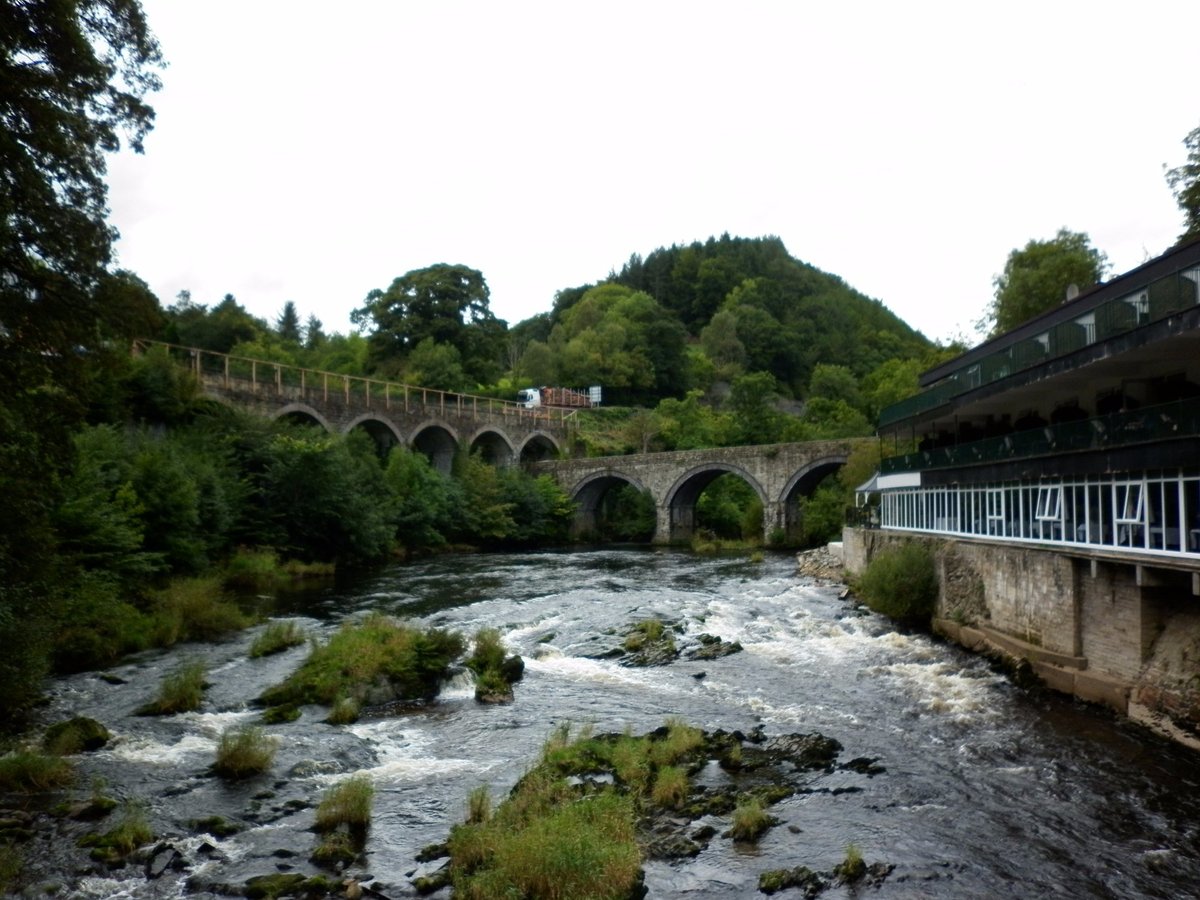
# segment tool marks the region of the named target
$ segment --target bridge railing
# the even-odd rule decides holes
[[[230,392],[248,392],[256,396],[287,401],[301,401],[314,405],[343,404],[348,407],[410,412],[422,410],[438,415],[455,414],[474,418],[497,417],[539,421],[544,424],[562,427],[573,410],[542,407],[530,409],[518,402],[477,395],[454,393],[420,386],[312,369],[139,338],[134,343],[134,354],[146,352],[152,348],[161,348],[173,359],[189,368],[201,383],[210,388]]]

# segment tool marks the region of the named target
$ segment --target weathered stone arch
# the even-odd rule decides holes
[[[403,444],[404,440],[399,430],[393,422],[376,414],[370,413],[364,413],[352,419],[345,428],[346,435],[356,428],[361,428],[373,439],[381,457],[385,458],[392,447]]]
[[[287,418],[300,419],[306,419],[318,425],[328,432],[335,433],[336,430],[322,414],[308,404],[299,402],[294,402],[285,405],[276,411],[269,417],[273,420],[278,420]]]
[[[503,467],[511,465],[516,457],[516,451],[510,438],[500,428],[485,426],[479,429],[469,438],[468,447],[471,452],[479,451],[483,460],[492,466]]]
[[[608,470],[588,475],[572,487],[569,492],[571,498],[578,506],[572,525],[572,536],[575,537],[596,532],[598,525],[598,511],[605,495],[613,488],[622,485],[630,485],[644,493],[648,492],[646,487],[635,477],[615,470]]]
[[[843,466],[848,458],[847,454],[834,454],[810,461],[789,478],[778,498],[774,524],[768,516],[767,528],[778,527],[783,529],[789,542],[797,540],[802,536],[803,520],[801,509],[798,501],[800,496],[810,496],[820,482]]]
[[[528,435],[521,445],[519,455],[519,459],[522,464],[530,463],[552,458],[560,452],[560,446],[557,440],[551,435],[543,431],[534,431]]]
[[[454,456],[460,445],[460,438],[448,424],[429,418],[414,429],[410,441],[412,449],[425,455],[436,470],[449,476],[452,470]]]
[[[692,467],[679,476],[665,494],[658,508],[658,532],[655,539],[665,539],[672,543],[690,541],[695,529],[695,506],[700,495],[712,481],[724,474],[735,474],[744,480],[757,494],[765,510],[770,501],[762,485],[748,470],[739,465],[722,461],[715,461]]]

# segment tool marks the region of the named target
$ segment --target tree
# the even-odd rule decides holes
[[[313,314],[310,314],[307,320],[304,331],[304,345],[306,350],[315,350],[325,341],[326,337],[323,331],[323,322]]]
[[[67,432],[83,417],[88,379],[85,371],[106,347],[125,345],[125,310],[105,303],[99,290],[109,264],[114,233],[106,223],[105,153],[119,149],[122,136],[138,152],[154,117],[144,98],[157,88],[161,54],[137,0],[77,0],[68,3],[12,2],[0,4],[0,492],[7,512],[0,520],[0,646],[7,648],[0,662],[0,720],[9,723],[36,692],[36,677],[46,658],[42,637],[58,580],[51,568],[53,533],[48,515],[73,446]]]
[[[351,312],[351,320],[361,328],[371,327],[368,339],[373,363],[386,372],[398,371],[409,354],[425,339],[454,346],[461,355],[463,368],[471,379],[480,383],[492,383],[499,375],[504,354],[505,322],[494,317],[489,308],[490,293],[482,273],[462,265],[437,264],[423,269],[413,270],[395,279],[386,291],[375,289],[368,294],[363,306]]]
[[[1185,231],[1179,236],[1181,241],[1200,235],[1200,126],[1187,135],[1183,142],[1188,151],[1187,161],[1183,165],[1166,171],[1167,181],[1185,218]]]
[[[1030,240],[1024,248],[1011,250],[1002,273],[994,279],[996,294],[985,319],[991,321],[993,335],[1005,332],[1027,320],[1060,304],[1066,299],[1067,289],[1071,284],[1082,290],[1100,282],[1107,269],[1107,256],[1091,246],[1088,234],[1061,228],[1053,239],[1045,240]]]
[[[276,322],[276,331],[282,341],[298,345],[301,341],[301,334],[300,319],[294,302],[289,300],[285,302]]]

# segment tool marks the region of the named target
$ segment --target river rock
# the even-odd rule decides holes
[[[686,658],[694,660],[709,660],[721,658],[742,651],[743,647],[738,641],[728,642],[715,635],[704,633],[696,636],[700,646],[686,654]]]
[[[96,720],[85,716],[77,716],[49,727],[44,735],[42,745],[45,752],[60,755],[72,755],[96,750],[106,745],[111,738],[111,734],[105,726]]]
[[[826,583],[841,583],[844,578],[844,568],[841,560],[829,551],[827,547],[822,546],[797,553],[797,573],[802,576]]]
[[[162,843],[153,849],[145,863],[144,870],[147,879],[156,879],[162,876],[166,871],[181,871],[187,867],[186,861],[180,852],[170,844]]]

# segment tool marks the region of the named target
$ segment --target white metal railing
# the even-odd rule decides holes
[[[949,535],[1110,549],[1120,551],[1200,558],[1200,472],[1130,473],[1072,479],[1045,479],[1033,482],[913,487],[882,491],[879,525],[886,529],[913,530]]]

